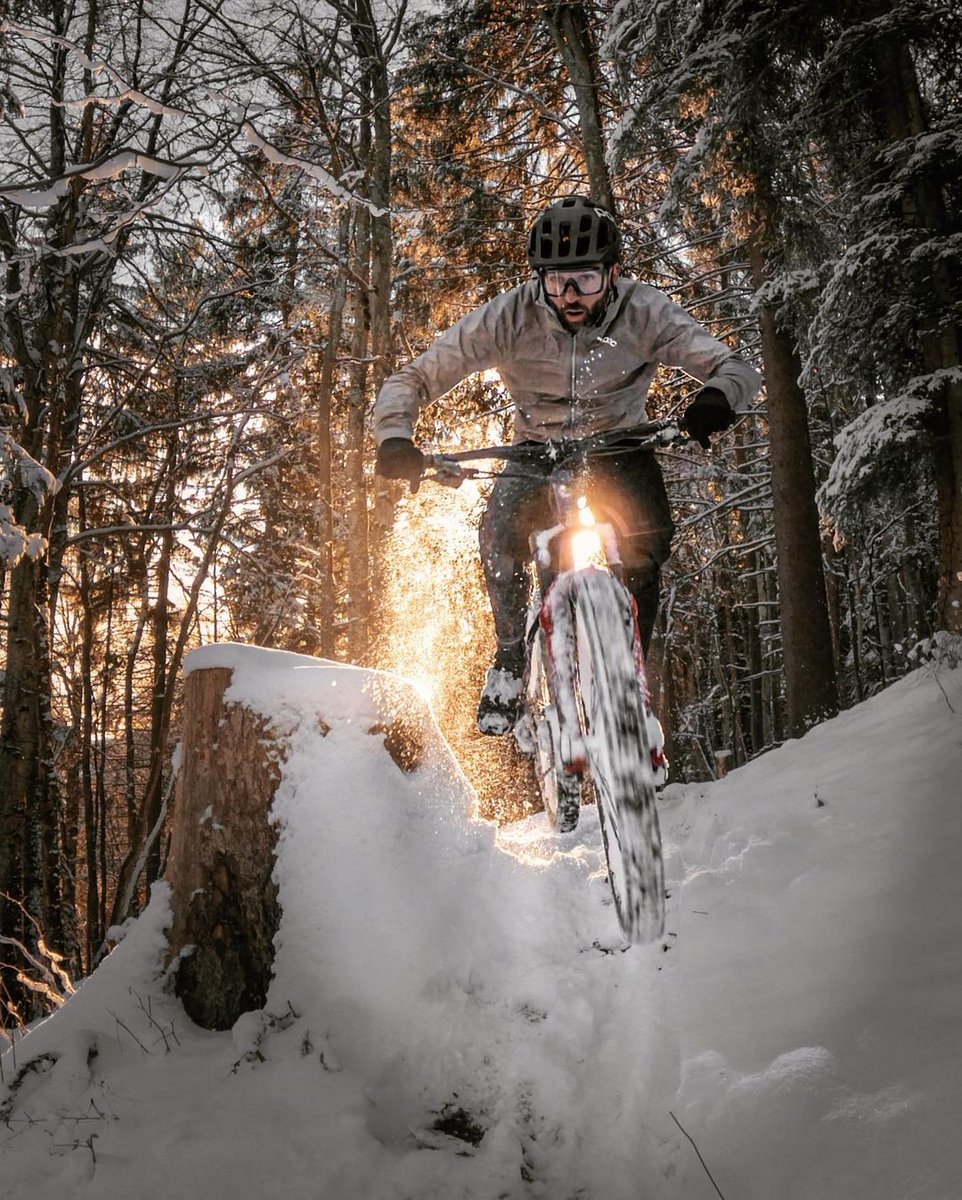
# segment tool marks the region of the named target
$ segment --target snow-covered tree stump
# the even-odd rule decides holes
[[[210,667],[190,672],[186,678],[180,765],[177,780],[171,847],[166,876],[172,890],[173,920],[169,937],[170,959],[177,960],[175,990],[192,1020],[208,1029],[229,1029],[242,1013],[264,1006],[273,963],[273,940],[279,921],[276,886],[272,880],[276,835],[267,817],[280,776],[276,749],[265,735],[264,720],[242,705],[224,703],[224,695],[233,674],[228,667]]]

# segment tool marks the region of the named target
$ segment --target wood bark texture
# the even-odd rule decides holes
[[[227,667],[196,670],[186,678],[183,730],[170,853],[166,875],[172,890],[173,919],[169,937],[169,959],[177,960],[175,990],[190,1017],[204,1029],[229,1029],[242,1013],[264,1006],[272,972],[273,942],[280,916],[273,874],[276,832],[268,820],[269,810],[280,776],[279,764],[261,718],[243,706],[223,701],[232,673]]]

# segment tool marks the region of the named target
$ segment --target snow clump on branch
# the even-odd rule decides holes
[[[25,489],[39,498],[56,489],[56,480],[50,472],[34,459],[4,430],[0,430],[0,496],[9,498],[15,479],[21,489]],[[0,501],[0,560],[12,567],[25,555],[35,560],[47,549],[47,539],[38,533],[29,531],[17,522],[14,510],[9,504]]]
[[[900,464],[905,464],[907,455],[913,461],[918,458],[930,430],[934,396],[951,381],[962,377],[962,369],[952,368],[913,378],[899,395],[869,407],[841,430],[834,440],[837,453],[826,480],[819,492],[819,505],[840,522],[853,507],[858,506],[868,491],[899,477]]]

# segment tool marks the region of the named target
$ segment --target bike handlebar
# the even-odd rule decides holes
[[[423,477],[431,481],[456,487],[465,479],[479,476],[482,472],[478,469],[461,465],[475,460],[496,459],[523,465],[535,457],[550,456],[560,463],[577,456],[643,448],[647,446],[684,444],[692,440],[673,419],[663,419],[620,430],[615,430],[581,439],[495,446],[443,454],[424,454],[424,467],[434,473]]]

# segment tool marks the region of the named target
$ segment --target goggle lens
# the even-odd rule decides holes
[[[591,267],[578,270],[542,270],[542,279],[545,292],[551,297],[562,297],[568,288],[572,287],[578,296],[593,296],[603,291],[606,280],[606,269],[602,267]]]

